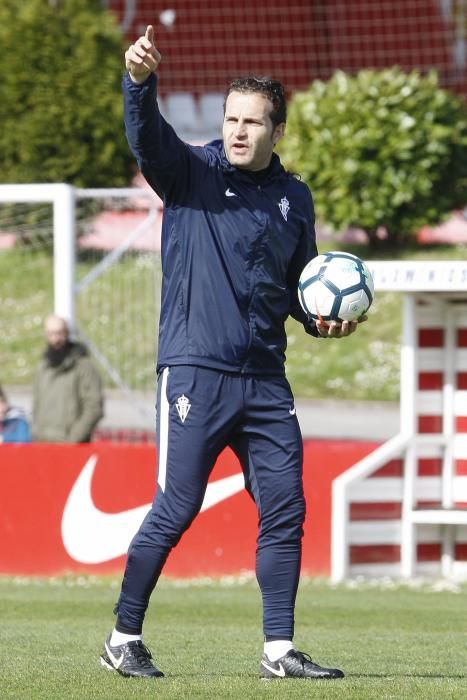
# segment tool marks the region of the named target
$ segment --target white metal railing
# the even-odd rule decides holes
[[[404,450],[410,444],[411,436],[401,433],[385,443],[335,479],[332,486],[331,560],[331,578],[333,582],[340,582],[347,576],[349,565],[349,548],[348,539],[349,505],[348,491],[350,486],[365,478],[393,459],[402,455]]]
[[[401,400],[400,433],[334,480],[332,491],[331,576],[333,581],[340,581],[348,575],[350,566],[350,503],[357,498],[358,484],[396,457],[403,459],[402,489],[397,498],[401,500],[400,533],[400,574],[405,578],[413,575],[417,559],[416,550],[417,525],[440,526],[441,562],[441,573],[447,577],[451,576],[455,553],[456,525],[467,525],[467,510],[455,507],[456,500],[462,500],[463,487],[460,482],[466,477],[456,476],[455,463],[458,449],[463,456],[466,451],[456,432],[456,372],[467,369],[465,355],[459,355],[456,338],[457,328],[465,327],[466,311],[461,326],[458,326],[461,306],[467,306],[464,297],[460,295],[441,294],[428,300],[425,294],[406,293],[404,297],[403,337],[401,351]],[[418,344],[418,331],[427,323],[442,327],[444,338],[436,368],[443,378],[440,405],[442,416],[442,428],[440,433],[418,433],[417,403],[420,399],[418,382],[419,372],[423,371]],[[441,473],[435,499],[440,501],[440,507],[417,507],[417,501],[423,500],[423,477],[418,482],[418,459],[427,451],[438,450],[441,457]],[[432,322],[433,309],[437,309],[437,321]],[[457,272],[451,276],[451,282],[462,267],[456,266]],[[467,276],[463,272],[462,283]],[[462,279],[458,275],[456,285]]]

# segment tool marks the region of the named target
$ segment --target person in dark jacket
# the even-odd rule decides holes
[[[102,665],[125,676],[162,676],[142,638],[142,626],[149,600],[169,553],[201,509],[210,473],[220,452],[229,445],[239,458],[247,490],[257,505],[259,520],[256,572],[263,599],[264,652],[260,664],[261,678],[342,678],[340,669],[322,667],[294,647],[294,609],[299,578],[305,505],[302,482],[302,441],[293,398],[284,370],[286,339],[284,324],[290,314],[302,324],[309,335],[340,339],[356,331],[357,322],[327,323],[309,321],[299,305],[297,287],[303,266],[317,254],[312,197],[306,185],[284,169],[273,149],[285,132],[286,106],[282,84],[270,78],[250,77],[236,79],[227,88],[222,139],[200,147],[183,143],[158,110],[156,73],[160,60],[151,25],[126,53],[127,74],[123,80],[127,139],[144,176],[165,203],[162,231],[163,284],[159,335],[157,408],[158,484],[153,505],[131,543],[116,612],[116,625],[105,641],[101,658]]]
[[[29,424],[25,414],[23,410],[15,406],[10,405],[6,394],[0,385],[0,443],[29,443],[31,440]]]
[[[101,378],[95,367],[87,349],[82,343],[71,340],[69,328],[66,320],[52,313],[46,320],[45,327],[47,346],[36,373],[33,389],[32,434],[33,441],[67,443],[85,443],[90,441],[95,427],[103,415],[103,394]]]

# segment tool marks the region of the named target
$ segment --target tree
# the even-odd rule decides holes
[[[307,91],[295,94],[290,103],[287,135],[280,150],[285,166],[301,174],[314,193],[317,216],[336,232],[351,226],[366,229],[371,243],[379,243],[381,228],[386,231],[386,245],[397,245],[408,240],[422,225],[437,223],[452,210],[467,203],[467,109],[463,99],[440,88],[435,73],[423,75],[415,71],[408,73],[395,68],[381,71],[363,70],[353,77],[341,72],[336,72],[328,82],[315,81]]]
[[[113,14],[102,9],[97,0],[3,0],[0,5],[0,124],[0,181],[4,183],[51,182],[65,182],[83,187],[120,186],[128,183],[132,158],[124,137],[120,83],[123,70],[123,38]]]

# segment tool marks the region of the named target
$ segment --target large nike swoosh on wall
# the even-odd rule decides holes
[[[151,503],[116,513],[108,513],[97,509],[92,499],[91,490],[92,479],[98,459],[97,455],[92,455],[87,461],[72,488],[65,505],[61,524],[62,538],[65,549],[70,557],[83,564],[97,564],[105,562],[125,554],[133,537],[151,506]],[[244,477],[241,472],[232,476],[221,479],[208,484],[201,511],[206,510],[244,489]]]

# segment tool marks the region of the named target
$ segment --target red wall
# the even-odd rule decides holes
[[[75,446],[51,445],[0,445],[0,574],[53,575],[69,572],[108,573],[121,572],[124,565],[126,546],[143,514],[122,533],[119,529],[124,511],[131,515],[133,509],[151,503],[155,480],[155,452],[152,446],[97,444]],[[254,568],[257,519],[254,505],[244,490],[227,497],[200,514],[169,559],[164,573],[177,577],[236,573]],[[344,441],[305,441],[304,482],[308,508],[304,542],[303,570],[311,574],[326,575],[330,572],[331,490],[332,479],[376,448],[377,443]],[[76,495],[73,530],[69,532],[80,552],[79,556],[71,555],[64,545],[63,513],[72,491]],[[240,472],[239,465],[233,454],[228,450],[221,455],[209,482],[214,482]],[[89,489],[84,485],[83,476],[90,475]],[[83,487],[78,498],[78,483]],[[104,535],[107,527],[113,536]]]
[[[253,3],[248,0],[204,0],[198,3],[191,0],[174,0],[165,6],[156,0],[138,2],[128,32],[129,39],[133,39],[141,33],[147,24],[154,24],[157,43],[163,57],[160,88],[162,94],[186,89],[196,94],[212,90],[221,92],[232,77],[247,74],[270,74],[282,81],[290,92],[305,88],[314,78],[326,79],[337,69],[353,72],[366,67],[380,68],[398,65],[408,70],[436,68],[444,85],[460,88],[465,80],[465,69],[454,69],[453,50],[456,32],[454,16],[443,18],[439,0],[329,0],[296,0],[292,3],[282,0],[257,0]],[[167,7],[176,10],[176,20],[171,27],[164,26],[159,19],[160,12]],[[124,17],[125,0],[112,0],[110,4],[120,19]]]

